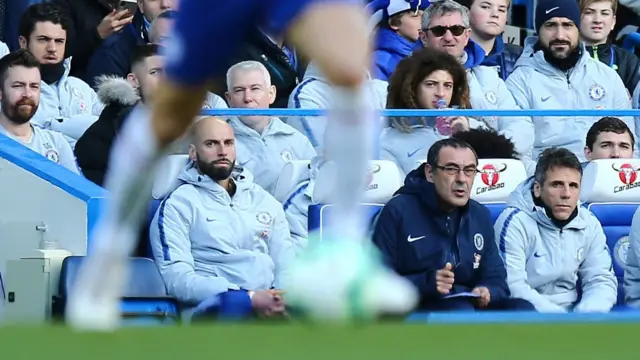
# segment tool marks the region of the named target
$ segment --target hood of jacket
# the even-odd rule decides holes
[[[113,104],[118,104],[124,106],[131,106],[137,103],[140,99],[138,91],[126,79],[115,76],[102,75],[96,79],[97,94],[101,102],[106,105]]]
[[[548,62],[546,61],[543,50],[535,51],[534,47],[538,40],[534,35],[525,39],[525,46],[522,55],[516,63],[515,67],[528,67],[548,76],[560,76],[565,77],[565,73]],[[580,42],[579,46],[581,53],[579,60],[572,69],[585,67],[590,57],[589,53],[586,51],[584,43]]]
[[[410,55],[417,48],[421,48],[421,42],[418,40],[413,42],[407,39],[388,28],[380,28],[377,32],[375,42],[375,49],[387,52],[403,58]]]
[[[484,49],[472,40],[470,38],[466,47],[465,45],[464,51],[466,55],[466,60],[463,65],[464,65],[465,69],[469,69],[479,65],[482,63],[486,55]]]
[[[236,136],[255,137],[263,137],[281,135],[292,135],[296,133],[296,130],[292,127],[287,125],[283,121],[276,117],[271,117],[268,125],[266,126],[261,134],[254,130],[248,126],[244,125],[238,117],[232,117],[228,119],[228,123],[233,127]]]
[[[544,207],[535,204],[533,197],[532,189],[534,181],[534,177],[530,177],[530,178],[521,183],[510,195],[507,202],[507,207],[513,207],[518,209],[536,221],[541,226],[548,229],[558,230],[558,226],[556,226],[548,215]],[[564,228],[568,228],[580,230],[585,229],[588,224],[588,211],[582,208],[580,203],[578,200],[578,213],[576,217],[567,224]]]

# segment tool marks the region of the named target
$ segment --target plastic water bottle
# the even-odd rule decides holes
[[[444,136],[451,136],[452,132],[451,124],[448,118],[443,116],[437,116],[436,119],[436,128],[438,133]],[[447,108],[447,104],[446,99],[442,98],[437,100],[436,105],[436,109],[443,109]]]

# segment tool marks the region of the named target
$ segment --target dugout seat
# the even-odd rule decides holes
[[[310,179],[310,172],[311,160],[296,160],[285,163],[285,164],[278,178],[274,192],[274,196],[279,202],[283,203],[287,200],[294,189],[300,182]]]
[[[490,210],[492,222],[495,222],[506,206],[506,202],[509,196],[515,189],[518,185],[527,179],[527,173],[525,165],[520,160],[508,159],[479,159],[478,164],[478,169],[480,170],[476,176],[471,192],[471,198],[485,205]]]
[[[634,159],[607,159],[592,161],[583,169],[583,178],[581,186],[581,201],[585,203],[587,207],[599,220],[603,228],[612,258],[614,271],[618,280],[618,305],[624,304],[623,279],[627,252],[629,245],[628,237],[633,216],[640,203],[640,180],[638,173],[640,169],[640,160]]]
[[[175,324],[179,319],[179,304],[175,298],[168,296],[163,280],[154,262],[147,258],[130,258],[131,269],[130,276],[121,304],[125,325],[160,325]],[[53,306],[55,317],[63,317],[67,300],[76,280],[81,265],[86,257],[80,256],[71,256],[64,259],[61,268],[58,291],[59,295],[55,298]]]

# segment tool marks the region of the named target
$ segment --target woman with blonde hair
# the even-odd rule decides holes
[[[460,116],[446,116],[446,109],[454,108],[471,109],[466,69],[449,54],[433,49],[423,49],[400,61],[388,84],[387,109],[442,109],[443,116],[431,117],[389,117],[390,127],[383,130],[380,137],[381,159],[395,161],[402,175],[406,175],[424,160],[428,150],[432,144],[457,132],[485,126],[474,119]]]

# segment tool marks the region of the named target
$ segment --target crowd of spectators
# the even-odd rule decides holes
[[[523,109],[630,109],[640,107],[640,58],[610,42],[616,24],[617,0],[539,0],[535,12],[535,35],[526,39],[522,48],[503,39],[511,0],[433,1],[375,0],[364,3],[371,14],[373,57],[366,84],[372,107],[379,109],[441,109],[443,116],[382,119],[379,129],[380,158],[396,165],[404,184],[378,215],[372,241],[392,268],[412,281],[421,292],[421,308],[431,310],[514,309],[518,310],[608,312],[616,303],[617,282],[600,223],[586,208],[578,206],[583,166],[592,160],[637,157],[637,121],[632,117],[576,116],[447,116],[446,109],[518,110]],[[169,292],[187,307],[197,307],[197,312],[208,312],[227,297],[247,296],[249,308],[263,316],[281,316],[287,312],[280,285],[286,282],[287,264],[308,247],[308,206],[322,202],[315,196],[320,173],[330,165],[324,158],[326,119],[319,117],[289,117],[242,116],[222,119],[214,117],[195,118],[192,132],[176,145],[176,153],[188,154],[188,160],[178,177],[179,185],[167,194],[155,214],[148,233],[153,255]],[[55,0],[31,5],[21,16],[17,51],[0,45],[1,103],[0,132],[102,187],[113,143],[130,113],[137,108],[150,106],[163,76],[164,54],[179,7],[179,0],[138,0],[134,7],[107,0]],[[204,108],[267,108],[322,109],[331,107],[328,94],[332,87],[311,59],[302,59],[281,34],[256,26],[230,61],[226,77],[213,80]],[[484,206],[469,198],[479,159],[491,158],[519,159],[531,177],[516,189],[494,227]],[[276,185],[286,163],[310,161],[305,173],[283,199],[276,200]]]

